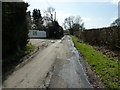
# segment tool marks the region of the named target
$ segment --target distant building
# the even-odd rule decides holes
[[[28,37],[31,38],[46,38],[46,32],[45,31],[35,30],[29,30]]]

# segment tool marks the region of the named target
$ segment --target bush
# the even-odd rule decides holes
[[[84,30],[84,31],[80,33],[80,39],[87,43],[91,44],[92,45],[105,46],[109,48],[109,49],[116,50],[120,50],[120,27],[116,26],[112,27],[104,28],[96,29],[92,29]]]
[[[59,39],[64,36],[64,32],[62,27],[61,27],[57,21],[54,21],[50,23],[46,26],[48,27],[47,30],[47,36],[48,38]]]

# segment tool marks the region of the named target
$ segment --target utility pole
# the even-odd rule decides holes
[[[56,20],[56,13],[55,11],[54,20],[55,22]]]

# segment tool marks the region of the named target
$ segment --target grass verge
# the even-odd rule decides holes
[[[78,50],[79,51],[84,55],[88,63],[91,65],[92,69],[94,69],[96,74],[98,74],[100,77],[101,81],[105,84],[107,88],[120,88],[119,83],[119,78],[118,80],[119,75],[118,70],[118,62],[115,62],[117,61],[111,58],[109,58],[104,55],[100,52],[97,51],[90,46],[86,44],[78,42],[79,41],[78,38],[77,38],[73,36],[70,37],[72,38],[75,45],[75,46]]]
[[[24,54],[28,54],[32,52],[35,48],[35,46],[31,44],[27,44],[26,47],[26,51],[25,49]]]

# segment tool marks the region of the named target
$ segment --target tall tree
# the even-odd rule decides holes
[[[67,28],[71,29],[73,24],[74,24],[74,18],[76,17],[72,16],[67,17],[69,18],[65,18],[64,23],[65,24]]]
[[[33,12],[33,16],[32,14],[34,27],[33,29],[42,29],[43,25],[43,19],[41,15],[41,13],[39,9],[34,9]]]
[[[53,22],[54,20],[53,15],[54,17],[55,9],[52,7],[48,7],[47,10],[44,11],[44,15],[45,13],[44,18],[44,19],[46,23],[46,24],[50,22]]]
[[[47,30],[46,28],[48,38],[59,38],[63,37],[63,29],[59,24],[57,20],[56,22],[56,13],[54,8],[52,7],[48,7],[47,10],[46,9],[44,15],[45,13],[44,17],[45,23]],[[53,18],[53,17],[55,13],[55,18]]]
[[[47,26],[47,33],[49,38],[55,38],[59,39],[59,38],[63,37],[63,29],[59,24],[57,21],[52,21],[54,22],[49,22]]]
[[[29,31],[30,30],[32,29],[32,25],[31,12],[29,11],[28,10],[27,15],[28,27]]]
[[[3,58],[8,56],[11,55],[16,54],[14,53],[19,52],[25,49],[26,45],[28,42],[28,25],[27,20],[26,16],[27,18],[27,14],[26,12],[28,6],[30,6],[26,3],[22,2],[3,2],[2,5],[2,18],[3,16],[2,21],[2,46],[3,46],[2,48]]]
[[[84,27],[84,22],[83,24],[82,20],[80,16],[74,17],[76,16],[70,16],[67,18],[65,18],[63,25],[65,29],[68,29],[71,35],[73,35],[75,31],[78,31]]]

